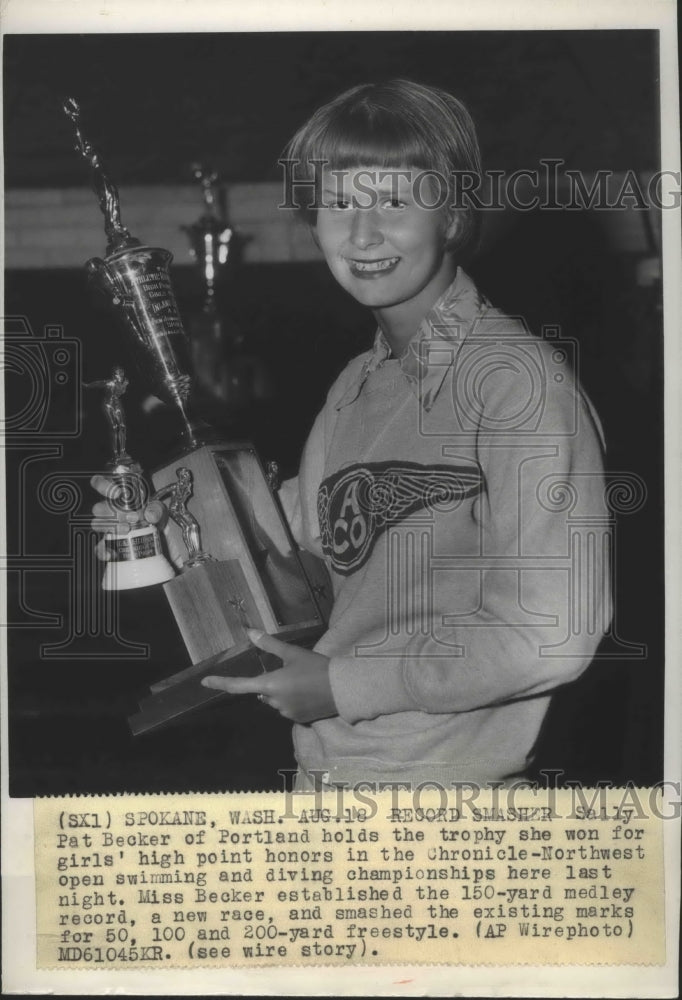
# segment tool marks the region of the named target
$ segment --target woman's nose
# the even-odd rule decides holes
[[[382,243],[384,238],[374,208],[358,208],[354,210],[350,237],[352,243],[360,249],[364,249]]]

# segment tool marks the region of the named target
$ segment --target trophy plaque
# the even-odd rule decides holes
[[[281,639],[309,646],[323,633],[330,604],[330,582],[323,562],[298,548],[291,535],[270,478],[251,444],[220,441],[212,430],[196,418],[192,402],[192,381],[187,372],[190,350],[168,274],[172,255],[165,249],[142,245],[121,223],[118,191],[104,170],[101,159],[81,131],[79,105],[70,97],[63,108],[74,124],[78,151],[89,163],[104,220],[107,239],[106,257],[89,260],[85,266],[91,281],[106,298],[133,347],[137,364],[148,389],[179,414],[182,430],[177,452],[151,474],[156,498],[168,501],[170,519],[165,530],[171,551],[188,552],[179,575],[163,585],[193,665],[151,687],[149,695],[140,701],[140,712],[128,719],[134,734],[145,732],[225,694],[201,686],[200,679],[207,674],[251,675],[279,667],[279,660],[251,645],[244,629],[259,628]]]

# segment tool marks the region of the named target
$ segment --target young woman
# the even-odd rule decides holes
[[[610,616],[606,547],[601,541],[607,522],[598,424],[567,363],[566,347],[532,336],[520,321],[495,310],[479,293],[460,263],[477,238],[479,218],[461,196],[481,174],[474,124],[462,103],[443,91],[402,80],[353,88],[317,111],[292,139],[284,158],[289,204],[298,204],[335,278],[348,293],[372,311],[378,326],[373,348],[349,363],[331,389],[304,450],[298,478],[282,485],[281,498],[298,542],[326,559],[334,584],[334,605],[328,630],[311,652],[253,632],[253,643],[282,657],[283,668],[258,678],[205,678],[204,684],[236,694],[253,694],[293,721],[300,787],[368,781],[502,782],[527,767],[553,689],[576,678],[589,665]]]

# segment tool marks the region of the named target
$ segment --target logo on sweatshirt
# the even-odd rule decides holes
[[[483,485],[482,471],[474,465],[463,466],[439,465],[426,466],[417,463],[388,461],[347,466],[323,481],[318,492],[318,512],[323,549],[338,573],[348,576],[366,563],[380,535],[418,510],[452,510],[463,500],[481,493]]]

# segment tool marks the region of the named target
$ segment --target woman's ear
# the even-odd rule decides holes
[[[459,233],[461,224],[460,214],[454,210],[449,210],[446,218],[445,237],[446,246],[451,246],[455,240]]]
[[[307,222],[308,229],[311,237],[318,249],[321,249],[318,237],[317,231],[316,220],[316,215],[312,220]]]

